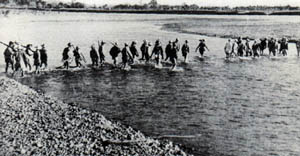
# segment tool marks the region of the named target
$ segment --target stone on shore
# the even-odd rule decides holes
[[[141,133],[134,130],[130,127],[123,126],[120,123],[108,121],[105,117],[98,113],[64,103],[61,101],[49,96],[40,94],[26,86],[19,83],[14,80],[4,77],[0,77],[0,139],[0,155],[78,155],[141,155],[145,156],[168,155],[188,155],[177,146],[168,141],[159,141],[145,136]]]

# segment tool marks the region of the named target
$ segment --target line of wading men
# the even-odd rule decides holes
[[[10,65],[13,72],[13,76],[16,72],[21,72],[22,77],[24,74],[24,69],[22,68],[28,68],[29,71],[33,70],[32,69],[32,65],[30,59],[31,56],[33,59],[33,65],[35,68],[35,73],[39,74],[40,70],[39,69],[43,67],[43,68],[47,68],[48,62],[47,64],[48,57],[46,49],[44,44],[42,44],[40,48],[37,46],[33,48],[32,49],[32,44],[29,44],[25,46],[20,44],[20,43],[10,41],[7,45],[6,43],[0,42],[2,45],[6,46],[6,48],[4,52],[4,57],[6,65],[5,70],[6,74],[8,71],[8,69]],[[24,65],[24,67],[21,66],[22,62]]]
[[[180,49],[179,41],[176,37],[175,42],[169,41],[165,48],[165,58],[164,55],[164,51],[160,39],[156,40],[151,53],[151,48],[152,44],[146,40],[144,40],[140,48],[141,54],[141,58],[138,60],[145,61],[147,64],[154,55],[155,64],[159,66],[162,60],[169,60],[172,64],[172,69],[176,67],[178,56],[178,52],[181,50],[185,63],[187,60],[187,56],[190,51],[187,39],[184,43]],[[121,53],[122,63],[121,69],[124,69],[130,64],[134,63],[139,54],[136,41],[132,41],[130,47],[126,42],[121,50],[117,43],[111,43],[112,47],[109,52],[113,60],[113,64],[116,68],[117,64],[117,58]],[[73,58],[68,55],[73,47],[73,52],[77,68],[78,67],[82,66],[80,61],[85,61],[84,56],[79,51],[79,46],[74,46],[70,43],[68,43],[66,48],[64,48],[63,53],[63,67],[67,69],[69,68],[70,60]],[[103,47],[107,43],[102,41],[100,43],[98,40],[98,53],[94,45],[91,46],[90,55],[93,67],[98,66],[102,66],[105,61],[105,56],[103,51]],[[201,39],[200,42],[195,51],[199,50],[201,56],[203,56],[205,49],[209,50],[206,45],[204,39]]]
[[[10,41],[8,44],[1,42],[0,43],[6,47],[4,54],[5,61],[6,65],[5,70],[6,74],[10,65],[13,72],[13,74],[20,71],[22,76],[24,75],[24,68],[28,68],[28,72],[32,70],[31,57],[33,58],[33,65],[35,68],[35,72],[36,74],[40,73],[40,69],[46,69],[48,65],[48,58],[47,51],[44,44],[42,44],[40,49],[37,45],[34,49],[32,43],[25,46],[19,43]],[[180,48],[179,40],[176,38],[174,42],[170,41],[165,48],[165,59],[162,45],[159,39],[155,41],[154,46],[151,53],[151,43],[146,40],[144,40],[140,48],[142,56],[139,60],[144,60],[147,64],[154,55],[155,64],[159,66],[162,60],[169,60],[172,64],[172,69],[176,67],[178,57],[178,53],[181,48],[182,55],[184,58],[184,62],[187,62],[187,57],[190,50],[187,39],[184,43]],[[122,62],[122,68],[126,68],[130,64],[134,63],[136,58],[139,57],[139,53],[137,49],[137,42],[133,41],[130,46],[126,42],[121,50],[117,43],[110,43],[113,45],[109,52],[112,58],[114,66],[117,66],[117,57],[121,52]],[[71,62],[75,59],[76,67],[81,67],[82,65],[81,61],[87,62],[86,61],[83,54],[79,51],[79,47],[68,43],[66,48],[64,48],[62,55],[63,68],[68,69]],[[105,60],[105,56],[103,52],[103,48],[106,43],[102,41],[100,43],[98,40],[98,53],[96,50],[94,45],[91,46],[90,55],[92,66],[104,65],[103,64]],[[202,58],[205,50],[209,50],[205,43],[205,39],[199,39],[200,42],[195,51],[196,53],[198,50]],[[73,57],[68,56],[72,48],[73,50]],[[20,66],[22,62],[25,66]]]
[[[240,37],[232,42],[229,38],[228,41],[225,45],[224,49],[225,53],[227,59],[236,56],[244,57],[242,56],[251,57],[251,56],[256,57],[262,56],[264,55],[264,51],[267,47],[269,50],[269,56],[274,55],[272,56],[276,56],[276,53],[281,54],[283,55],[281,56],[287,56],[288,48],[288,43],[287,38],[283,38],[277,41],[275,38],[269,38],[271,39],[264,38],[257,40],[255,40],[251,47],[250,44],[250,40],[247,38],[244,44],[241,37]],[[298,54],[299,57],[300,49],[300,41],[296,42]]]

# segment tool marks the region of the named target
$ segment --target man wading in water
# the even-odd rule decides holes
[[[174,42],[173,41],[172,45],[169,57],[170,57],[170,62],[172,63],[172,67],[171,70],[175,69],[177,64],[177,58],[178,58],[177,54],[176,43]]]
[[[63,54],[63,58],[62,59],[64,68],[68,69],[69,67],[69,63],[70,59],[68,53],[69,52],[72,45],[71,43],[68,43],[66,48],[64,48],[63,52],[62,56]]]
[[[205,50],[206,49],[209,51],[208,47],[206,46],[205,41],[206,40],[203,39],[199,40],[200,42],[195,51],[196,53],[199,48],[199,50],[200,56],[203,57]]]
[[[147,40],[143,40],[143,43],[140,48],[142,56],[143,57],[139,60],[145,60],[145,53],[147,44]]]
[[[272,56],[276,56],[276,40],[275,42],[274,38],[271,38],[268,43],[269,51],[269,55],[270,57],[272,53],[274,55]]]
[[[245,47],[242,41],[240,42],[238,42],[237,52],[238,56],[243,57],[244,55]]]
[[[95,49],[94,45],[92,45],[91,48],[90,52],[90,56],[92,63],[93,68],[94,66],[98,66],[98,60],[99,58],[96,50]]]
[[[98,47],[99,45],[98,50],[99,56],[100,62],[99,62],[101,66],[102,66],[105,60],[105,56],[103,52],[103,48],[105,44],[105,42],[101,41],[101,42],[100,44],[98,40]]]
[[[226,58],[227,60],[230,56],[231,50],[232,52],[232,46],[231,41],[232,40],[228,39],[228,43],[227,41],[224,48],[225,56],[226,54]]]
[[[180,46],[178,38],[176,38],[174,42],[175,43],[175,47],[177,54],[180,50]]]
[[[111,48],[109,53],[110,53],[111,56],[113,61],[113,65],[116,67],[117,66],[117,62],[116,58],[117,58],[119,53],[121,52],[120,48],[119,48],[117,43],[114,43],[112,48]]]
[[[14,53],[16,50],[14,48],[13,42],[10,41],[8,45],[7,46],[7,47],[4,52],[5,63],[6,63],[5,73],[7,73],[9,65],[10,65],[13,71],[14,71],[14,66],[13,59]]]
[[[145,58],[146,62],[147,63],[148,63],[150,59],[150,55],[149,54],[151,43],[146,41],[145,39],[144,42],[141,47],[142,48],[140,48],[142,53],[142,57],[141,60],[144,60]]]
[[[35,70],[35,74],[39,74],[40,72],[39,68],[40,68],[39,52],[39,50],[37,46],[36,46],[34,51],[32,51],[33,53],[34,66],[36,67]]]
[[[260,40],[260,54],[261,56],[264,55],[264,50],[266,49],[267,45],[267,39],[265,38],[261,39]]]
[[[42,68],[43,63],[44,65],[44,69],[46,69],[48,64],[47,63],[48,58],[46,48],[45,50],[45,45],[43,44],[40,46],[43,47],[39,50],[40,54],[40,58],[41,62],[40,67]]]
[[[132,62],[133,64],[135,61],[135,57],[139,57],[139,55],[138,51],[136,47],[136,41],[133,41],[130,47],[130,51],[133,59]]]
[[[259,43],[257,43],[256,39],[252,45],[253,57],[259,57],[259,50],[260,46]]]
[[[20,71],[21,72],[21,76],[24,76],[24,74],[23,70],[21,66],[21,58],[24,52],[19,48],[19,46],[15,49],[17,49],[15,53],[14,54],[15,62],[14,67],[14,71],[12,75],[13,75],[18,72]]]
[[[124,47],[121,52],[122,56],[122,65],[123,63],[122,69],[125,69],[126,68],[128,64],[128,60],[131,59],[133,59],[129,51],[129,48],[127,42],[126,44],[125,42]]]
[[[23,59],[25,66],[26,69],[28,66],[29,70],[30,72],[32,68],[31,66],[29,57],[32,55],[28,52],[33,50],[31,48],[32,44],[28,44],[25,48],[25,53],[23,53]]]
[[[165,61],[167,61],[169,59],[172,47],[172,41],[168,41],[170,42],[166,45],[165,51],[166,55]]]
[[[184,62],[187,63],[187,56],[189,52],[189,49],[188,40],[185,40],[185,45],[184,43],[181,49],[182,53],[182,55],[184,58]]]
[[[287,56],[288,47],[288,43],[286,38],[283,38],[280,44],[280,52],[281,52],[283,56]]]
[[[73,55],[75,59],[76,67],[81,67],[82,65],[80,61],[81,61],[81,57],[79,52],[79,48],[77,45],[76,47],[73,51]]]
[[[152,53],[150,57],[151,59],[154,53],[156,64],[157,65],[161,64],[160,63],[160,55],[162,60],[164,58],[163,54],[163,50],[159,40],[156,40],[154,47],[152,51]]]
[[[246,41],[245,46],[246,57],[251,56],[252,56],[252,51],[250,45],[250,41],[247,37]]]

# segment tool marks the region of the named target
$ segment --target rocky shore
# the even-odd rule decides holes
[[[0,131],[0,155],[90,155],[141,155],[145,156],[168,155],[188,155],[172,142],[166,141],[159,141],[145,136],[140,132],[134,130],[119,123],[110,121],[97,112],[93,112],[64,103],[52,97],[40,94],[26,86],[6,77],[0,76],[0,122],[1,126]]]

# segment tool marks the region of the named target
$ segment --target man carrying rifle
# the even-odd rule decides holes
[[[7,73],[9,65],[11,65],[12,70],[14,71],[14,66],[13,59],[14,53],[17,51],[14,49],[14,45],[12,41],[10,41],[8,45],[4,44],[4,45],[8,46],[7,47],[4,52],[5,63],[6,63],[5,73]]]

